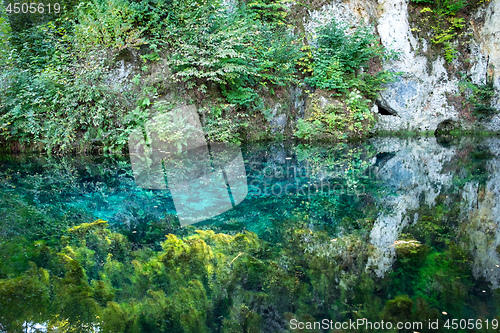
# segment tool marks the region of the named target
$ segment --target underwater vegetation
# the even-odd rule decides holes
[[[0,242],[2,257],[0,287],[0,322],[5,332],[22,332],[24,322],[44,323],[51,329],[67,332],[87,332],[98,326],[103,332],[272,332],[287,331],[289,320],[312,321],[328,318],[337,321],[361,318],[391,321],[425,321],[431,319],[445,320],[444,311],[451,317],[472,316],[479,318],[491,318],[498,313],[498,293],[491,293],[486,283],[474,280],[471,269],[471,257],[466,248],[461,247],[456,233],[442,233],[448,226],[442,224],[442,205],[432,212],[436,218],[425,214],[395,245],[397,256],[393,271],[383,278],[376,277],[366,265],[372,249],[362,228],[333,238],[328,231],[312,230],[302,221],[287,221],[275,226],[279,242],[271,243],[250,232],[227,234],[206,230],[189,230],[187,236],[166,235],[158,252],[147,245],[139,246],[129,241],[126,236],[111,231],[107,222],[100,220],[71,227],[65,230],[58,240],[38,240],[36,232],[19,235],[14,242]],[[355,221],[366,226],[367,221]],[[488,294],[482,293],[482,288],[488,289]]]
[[[404,225],[388,249],[394,256],[389,269],[382,276],[377,270],[378,251],[373,229],[382,216],[390,216],[392,198],[404,199],[384,177],[383,173],[407,158],[408,152],[380,153],[382,146],[368,145],[364,147],[344,146],[333,149],[300,145],[285,149],[284,163],[307,164],[307,175],[289,179],[274,173],[266,179],[270,185],[295,181],[314,182],[328,178],[352,188],[364,186],[364,195],[320,193],[310,196],[265,196],[263,187],[260,195],[251,196],[229,213],[206,223],[181,227],[173,214],[158,215],[155,208],[146,207],[147,200],[160,207],[167,195],[158,197],[133,188],[124,160],[100,161],[95,164],[67,160],[19,159],[3,156],[0,178],[0,332],[23,332],[37,324],[56,332],[291,332],[290,321],[313,322],[326,319],[338,322],[361,319],[391,322],[439,322],[440,329],[432,330],[425,326],[419,332],[445,332],[444,324],[451,318],[499,319],[499,246],[496,236],[495,196],[498,161],[494,151],[479,145],[465,145],[453,148],[442,170],[453,181],[440,189],[429,205],[422,194],[420,205],[408,209],[402,214],[413,221]],[[108,221],[94,217],[104,203],[121,207],[113,196],[122,193],[136,196],[122,200],[139,201],[130,211],[120,211]],[[245,163],[259,162],[269,170],[277,170],[280,162],[266,158],[268,149],[246,147]],[[249,168],[249,180],[261,179],[264,174],[261,169]],[[98,203],[93,207],[72,205],[83,197]],[[345,332],[370,332],[374,330],[361,328]],[[391,178],[401,182],[400,175],[393,173]]]

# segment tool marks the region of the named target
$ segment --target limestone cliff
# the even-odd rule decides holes
[[[330,0],[321,2],[311,1],[306,7],[290,4],[290,11],[296,22],[294,34],[305,33],[304,43],[314,43],[313,37],[322,26],[332,19],[342,22],[351,22],[353,27],[360,25],[371,25],[385,47],[398,55],[397,59],[387,60],[381,65],[387,70],[401,73],[394,82],[389,83],[371,110],[378,115],[374,132],[415,131],[434,131],[445,125],[466,130],[500,131],[500,113],[481,121],[472,115],[462,84],[465,80],[472,84],[484,84],[488,80],[493,82],[495,96],[491,99],[491,106],[498,111],[500,104],[500,0],[491,0],[477,5],[467,12],[456,15],[464,20],[463,27],[449,43],[457,55],[452,61],[445,59],[442,45],[432,43],[433,33],[429,27],[433,24],[424,20],[422,15],[423,7],[409,0]],[[306,87],[288,87],[272,95],[263,90],[266,111],[263,119],[252,120],[246,138],[250,140],[279,136],[291,137],[296,127],[297,120],[308,115],[307,109],[311,104],[311,90]],[[133,55],[119,61],[109,82],[123,86],[140,72],[140,61]],[[157,69],[152,71],[149,80],[158,81],[168,71],[163,64],[156,64]],[[170,83],[169,93],[160,98],[170,100],[175,94],[175,87]]]
[[[375,130],[384,131],[410,130],[417,131],[435,131],[442,122],[452,122],[464,129],[484,129],[492,131],[500,131],[500,116],[496,115],[492,119],[480,124],[464,112],[463,99],[458,98],[460,94],[460,81],[466,76],[475,84],[484,83],[487,77],[494,82],[495,93],[492,104],[494,108],[499,109],[500,69],[500,0],[492,0],[475,8],[472,12],[462,15],[466,21],[461,35],[464,42],[460,43],[459,38],[451,42],[461,55],[449,63],[439,51],[439,46],[431,42],[432,33],[416,21],[422,17],[417,17],[422,8],[407,0],[353,0],[347,1],[335,0],[325,4],[320,8],[311,12],[304,19],[304,29],[311,34],[322,24],[332,18],[351,21],[356,24],[372,24],[384,46],[398,53],[400,57],[396,60],[389,60],[384,63],[385,69],[402,73],[396,82],[390,83],[374,107],[374,111],[379,113],[378,122]]]

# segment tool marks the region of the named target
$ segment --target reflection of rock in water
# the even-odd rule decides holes
[[[373,143],[377,150],[386,154],[390,153],[394,154],[392,158],[384,160],[384,163],[378,163],[377,177],[383,181],[389,191],[397,194],[385,196],[381,205],[382,211],[375,222],[370,237],[370,242],[377,248],[369,260],[367,266],[375,271],[378,276],[382,276],[393,264],[395,257],[395,250],[391,245],[397,240],[403,228],[416,220],[416,216],[406,216],[409,211],[418,209],[422,204],[434,205],[435,198],[439,195],[443,187],[450,184],[452,179],[452,174],[448,172],[443,172],[443,165],[453,157],[455,153],[454,148],[445,148],[436,143],[436,138],[423,138],[412,140],[392,138],[376,139]]]
[[[413,140],[391,139],[374,140],[374,145],[382,154],[377,155],[385,162],[380,164],[378,158],[373,161],[377,171],[377,176],[386,186],[388,191],[397,195],[387,195],[381,199],[381,211],[370,234],[370,242],[377,248],[366,265],[381,277],[391,267],[395,259],[395,250],[391,245],[399,238],[402,231],[406,226],[417,221],[418,217],[410,212],[418,210],[422,205],[434,206],[436,197],[451,189],[458,190],[452,183],[453,176],[464,176],[463,166],[458,166],[460,173],[452,173],[446,170],[446,164],[456,165],[455,159],[460,152],[458,146],[444,147],[433,138]],[[497,249],[500,245],[500,147],[498,138],[484,140],[478,153],[488,151],[492,153],[485,153],[479,158],[484,159],[484,174],[475,174],[473,179],[458,189],[461,193],[459,236],[458,244],[473,257],[472,270],[475,278],[483,277],[495,288],[500,287],[500,257]],[[389,159],[382,159],[387,153],[392,151],[395,155]],[[477,160],[473,172],[477,172]],[[469,160],[473,157],[469,156],[465,160]]]
[[[393,158],[396,154],[392,152],[380,152],[382,153],[378,153],[375,158],[376,158],[375,162],[373,166],[375,167],[379,167],[379,168],[386,164],[386,162]]]
[[[481,185],[478,181],[470,181],[464,187],[462,195],[463,200],[462,213],[465,221],[461,228],[461,237],[465,240],[462,244],[471,255],[473,260],[472,267],[473,273],[476,278],[483,277],[495,288],[499,288],[500,272],[500,259],[497,248],[500,244],[500,154],[499,139],[489,139],[484,142],[486,146],[493,155],[492,159],[486,162],[486,170],[488,177],[485,184]]]

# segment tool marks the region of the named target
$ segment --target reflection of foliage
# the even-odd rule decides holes
[[[247,5],[251,13],[255,13],[254,15],[259,19],[263,21],[271,22],[275,22],[279,25],[283,25],[286,23],[285,20],[288,15],[288,11],[284,0],[253,0]]]
[[[370,146],[358,146],[345,143],[339,144],[334,148],[326,146],[318,146],[312,147],[308,145],[299,145],[294,148],[299,162],[307,163],[311,176],[316,178],[331,177],[334,179],[345,179],[349,189],[355,191],[356,186],[367,185],[371,177],[373,177],[370,159],[376,154]],[[373,192],[368,189],[369,193]],[[375,186],[372,182],[371,186]],[[360,189],[359,193],[363,192]]]
[[[390,321],[423,321],[439,319],[443,310],[453,317],[485,316],[484,307],[495,311],[498,300],[475,289],[482,285],[472,277],[469,247],[476,243],[468,239],[494,230],[481,211],[464,223],[460,213],[460,201],[450,204],[443,195],[438,197],[435,208],[420,207],[410,214],[419,213],[416,223],[407,227],[394,246],[397,259],[392,271],[382,278],[375,276],[367,265],[376,247],[369,242],[372,224],[378,213],[376,204],[379,188],[369,173],[371,162],[378,151],[345,143],[335,148],[299,145],[289,152],[297,166],[308,165],[306,180],[312,182],[324,179],[340,183],[353,190],[363,185],[368,195],[358,196],[347,193],[337,196],[319,194],[310,198],[258,197],[265,209],[283,209],[283,215],[269,222],[262,213],[257,222],[269,228],[259,234],[243,231],[245,227],[241,220],[221,226],[206,225],[197,230],[192,226],[180,228],[169,214],[162,220],[140,205],[149,200],[158,200],[146,193],[133,208],[135,219],[129,227],[113,226],[122,232],[113,232],[105,221],[92,219],[51,202],[67,196],[72,203],[79,193],[88,194],[99,190],[103,200],[111,201],[109,188],[118,189],[132,181],[125,171],[128,166],[123,160],[75,165],[64,159],[27,164],[23,174],[3,159],[0,177],[1,196],[0,204],[0,328],[9,332],[22,331],[22,322],[47,323],[50,330],[90,332],[94,326],[105,332],[273,332],[286,330],[288,320],[316,321],[325,318],[342,321],[360,318]],[[486,159],[489,155],[479,149],[468,154],[468,158]],[[276,176],[268,181],[273,184],[295,180]],[[249,178],[262,177],[262,169],[252,168]],[[472,167],[460,160],[458,173]]]

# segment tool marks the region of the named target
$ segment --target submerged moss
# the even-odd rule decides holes
[[[2,171],[0,209],[7,214],[0,221],[0,321],[2,330],[21,332],[23,322],[44,323],[52,330],[85,332],[97,327],[103,332],[289,332],[289,320],[316,321],[326,318],[335,321],[366,318],[370,320],[413,321],[441,320],[445,311],[449,317],[493,318],[498,312],[498,291],[492,283],[495,272],[485,275],[478,268],[497,269],[493,260],[497,254],[493,208],[495,198],[490,173],[494,165],[494,151],[467,145],[457,148],[457,152],[442,168],[452,182],[443,186],[429,204],[425,196],[400,218],[412,220],[388,242],[380,245],[374,237],[378,224],[389,224],[384,218],[393,213],[382,204],[404,200],[399,191],[377,185],[381,169],[388,171],[397,184],[402,181],[397,154],[384,154],[370,147],[353,147],[346,143],[334,149],[297,145],[286,152],[297,168],[307,165],[307,175],[285,176],[277,174],[267,177],[268,185],[291,183],[303,179],[324,180],[326,176],[345,185],[345,194],[311,193],[310,199],[305,196],[256,197],[254,206],[244,202],[227,215],[204,225],[179,227],[169,211],[160,218],[134,202],[127,214],[120,212],[114,221],[95,220],[66,208],[64,198],[74,200],[70,184],[84,188],[99,185],[99,196],[87,193],[101,205],[106,200],[117,207],[120,202],[112,197],[131,178],[113,179],[121,173],[102,169],[84,177],[99,181],[80,184],[71,176],[73,168],[57,169],[62,175],[58,182],[55,174],[31,177],[31,183],[7,168]],[[384,275],[377,275],[374,267],[381,246],[386,248],[393,262]],[[164,198],[144,190],[142,205],[148,202],[155,206]],[[248,178],[267,181],[260,170],[249,170]],[[43,189],[40,179],[52,179],[48,183],[57,190]],[[258,162],[268,152],[261,152],[251,162]],[[352,194],[363,186],[367,189],[363,195]],[[468,189],[466,201],[461,198],[464,186]],[[50,206],[48,193],[53,193],[54,202]],[[277,162],[265,164],[269,171]],[[104,192],[104,184],[112,189]],[[250,212],[245,216],[238,209]]]

